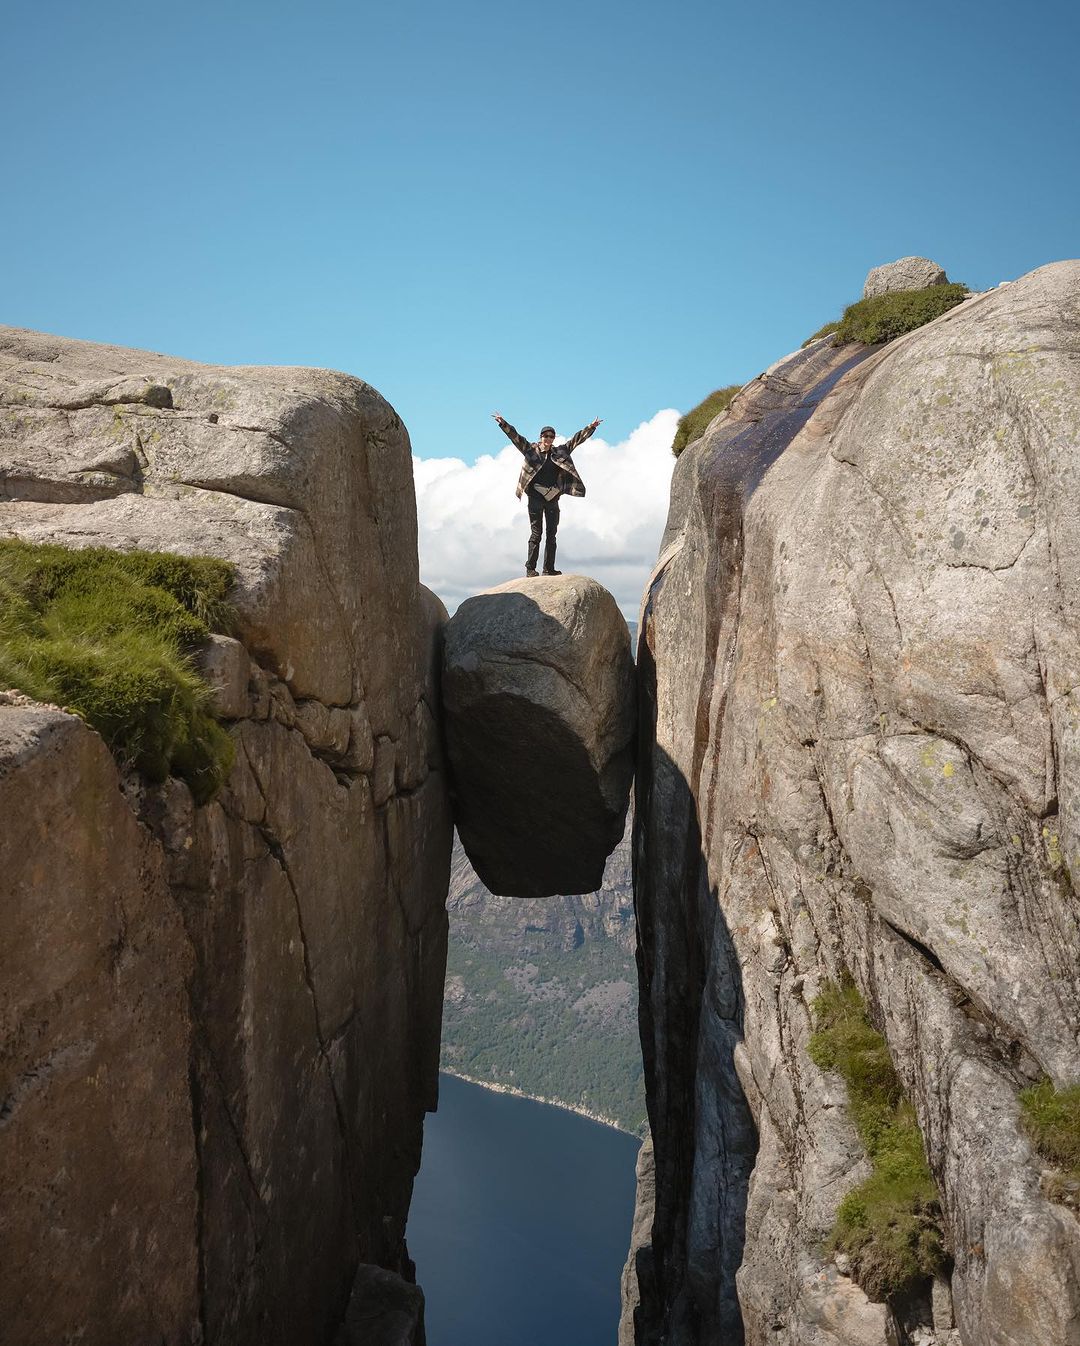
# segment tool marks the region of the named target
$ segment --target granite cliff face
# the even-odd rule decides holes
[[[367,384],[313,370],[221,368],[0,328],[0,536],[220,556],[236,565],[237,639],[217,637],[205,656],[219,711],[236,742],[236,763],[221,795],[202,808],[176,779],[154,788],[119,770],[95,734],[61,710],[14,703],[0,707],[0,867],[7,895],[0,916],[0,1176],[4,1191],[0,1285],[5,1341],[289,1343],[330,1340],[357,1283],[349,1320],[364,1320],[363,1286],[388,1283],[374,1268],[411,1275],[403,1233],[425,1112],[436,1100],[451,824],[437,728],[438,631],[446,611],[419,586],[409,440],[397,415]]]
[[[634,850],[646,1079],[656,1159],[643,1155],[638,1218],[626,1282],[622,1341],[840,1346],[959,1340],[966,1346],[1060,1346],[1080,1340],[1080,1227],[1022,1130],[1018,1091],[1046,1076],[1058,1087],[1080,1083],[1080,802],[1078,796],[1080,528],[1080,263],[1068,261],[966,301],[933,323],[879,350],[813,343],[755,380],[677,463],[667,535],[644,601],[639,659],[642,700]],[[930,1296],[891,1306],[871,1302],[824,1249],[840,1200],[868,1171],[842,1082],[809,1057],[813,1002],[824,984],[853,978],[913,1105],[941,1200],[952,1268]]]

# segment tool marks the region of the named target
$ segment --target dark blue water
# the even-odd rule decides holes
[[[634,1138],[562,1110],[490,1091],[441,1075],[439,1111],[426,1119],[423,1163],[416,1184],[407,1231],[408,1244],[426,1300],[427,1346],[615,1346],[619,1316],[619,1281],[629,1242],[634,1202],[634,1168],[639,1142]]]

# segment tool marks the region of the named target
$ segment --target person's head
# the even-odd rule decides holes
[[[553,445],[555,434],[554,428],[550,426],[545,426],[541,429],[540,436],[540,445],[541,449],[547,451],[551,449]]]

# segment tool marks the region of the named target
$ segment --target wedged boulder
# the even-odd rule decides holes
[[[170,893],[162,849],[137,820],[120,790],[116,765],[99,737],[72,714],[0,694],[0,1092],[0,1338],[14,1346],[63,1341],[108,1342],[194,1341],[198,1324],[198,1161],[187,1075],[192,1044],[185,990],[193,960],[179,912]]]
[[[443,686],[447,741],[455,794],[455,818],[463,846],[482,881],[494,894],[530,898],[594,891],[601,885],[605,861],[622,836],[632,774],[632,743],[635,727],[634,669],[627,626],[612,596],[594,580],[578,575],[511,581],[465,601],[446,627]]]
[[[377,1266],[362,1263],[358,1268],[345,1318],[333,1346],[423,1346],[424,1295],[419,1286]]]
[[[1061,1089],[1080,1081],[1080,524],[1080,262],[1061,262],[983,294],[880,349],[807,347],[747,386],[722,419],[677,460],[664,550],[645,594],[639,664],[641,718],[634,846],[646,1078],[655,1155],[655,1197],[642,1185],[651,1243],[636,1250],[638,1346],[743,1340],[772,1346],[916,1340],[954,1316],[964,1346],[1072,1346],[1080,1316],[1080,1229],[1023,1129],[1019,1091],[1045,1076]],[[869,1172],[841,1076],[821,1069],[808,1050],[821,987],[849,975],[860,990],[914,1109],[939,1195],[952,1262],[935,1297],[928,1283],[907,1336],[823,1255],[841,1201]]]

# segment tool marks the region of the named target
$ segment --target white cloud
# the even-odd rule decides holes
[[[588,489],[585,499],[562,498],[557,568],[591,575],[612,592],[628,619],[636,619],[642,589],[656,557],[667,513],[670,478],[674,462],[670,448],[680,413],[664,409],[640,426],[622,443],[611,445],[596,435],[575,451],[574,460]],[[466,596],[523,574],[529,527],[525,501],[514,497],[522,456],[509,444],[499,454],[482,456],[471,466],[456,458],[413,459],[418,511],[421,580],[444,600],[451,613]]]

